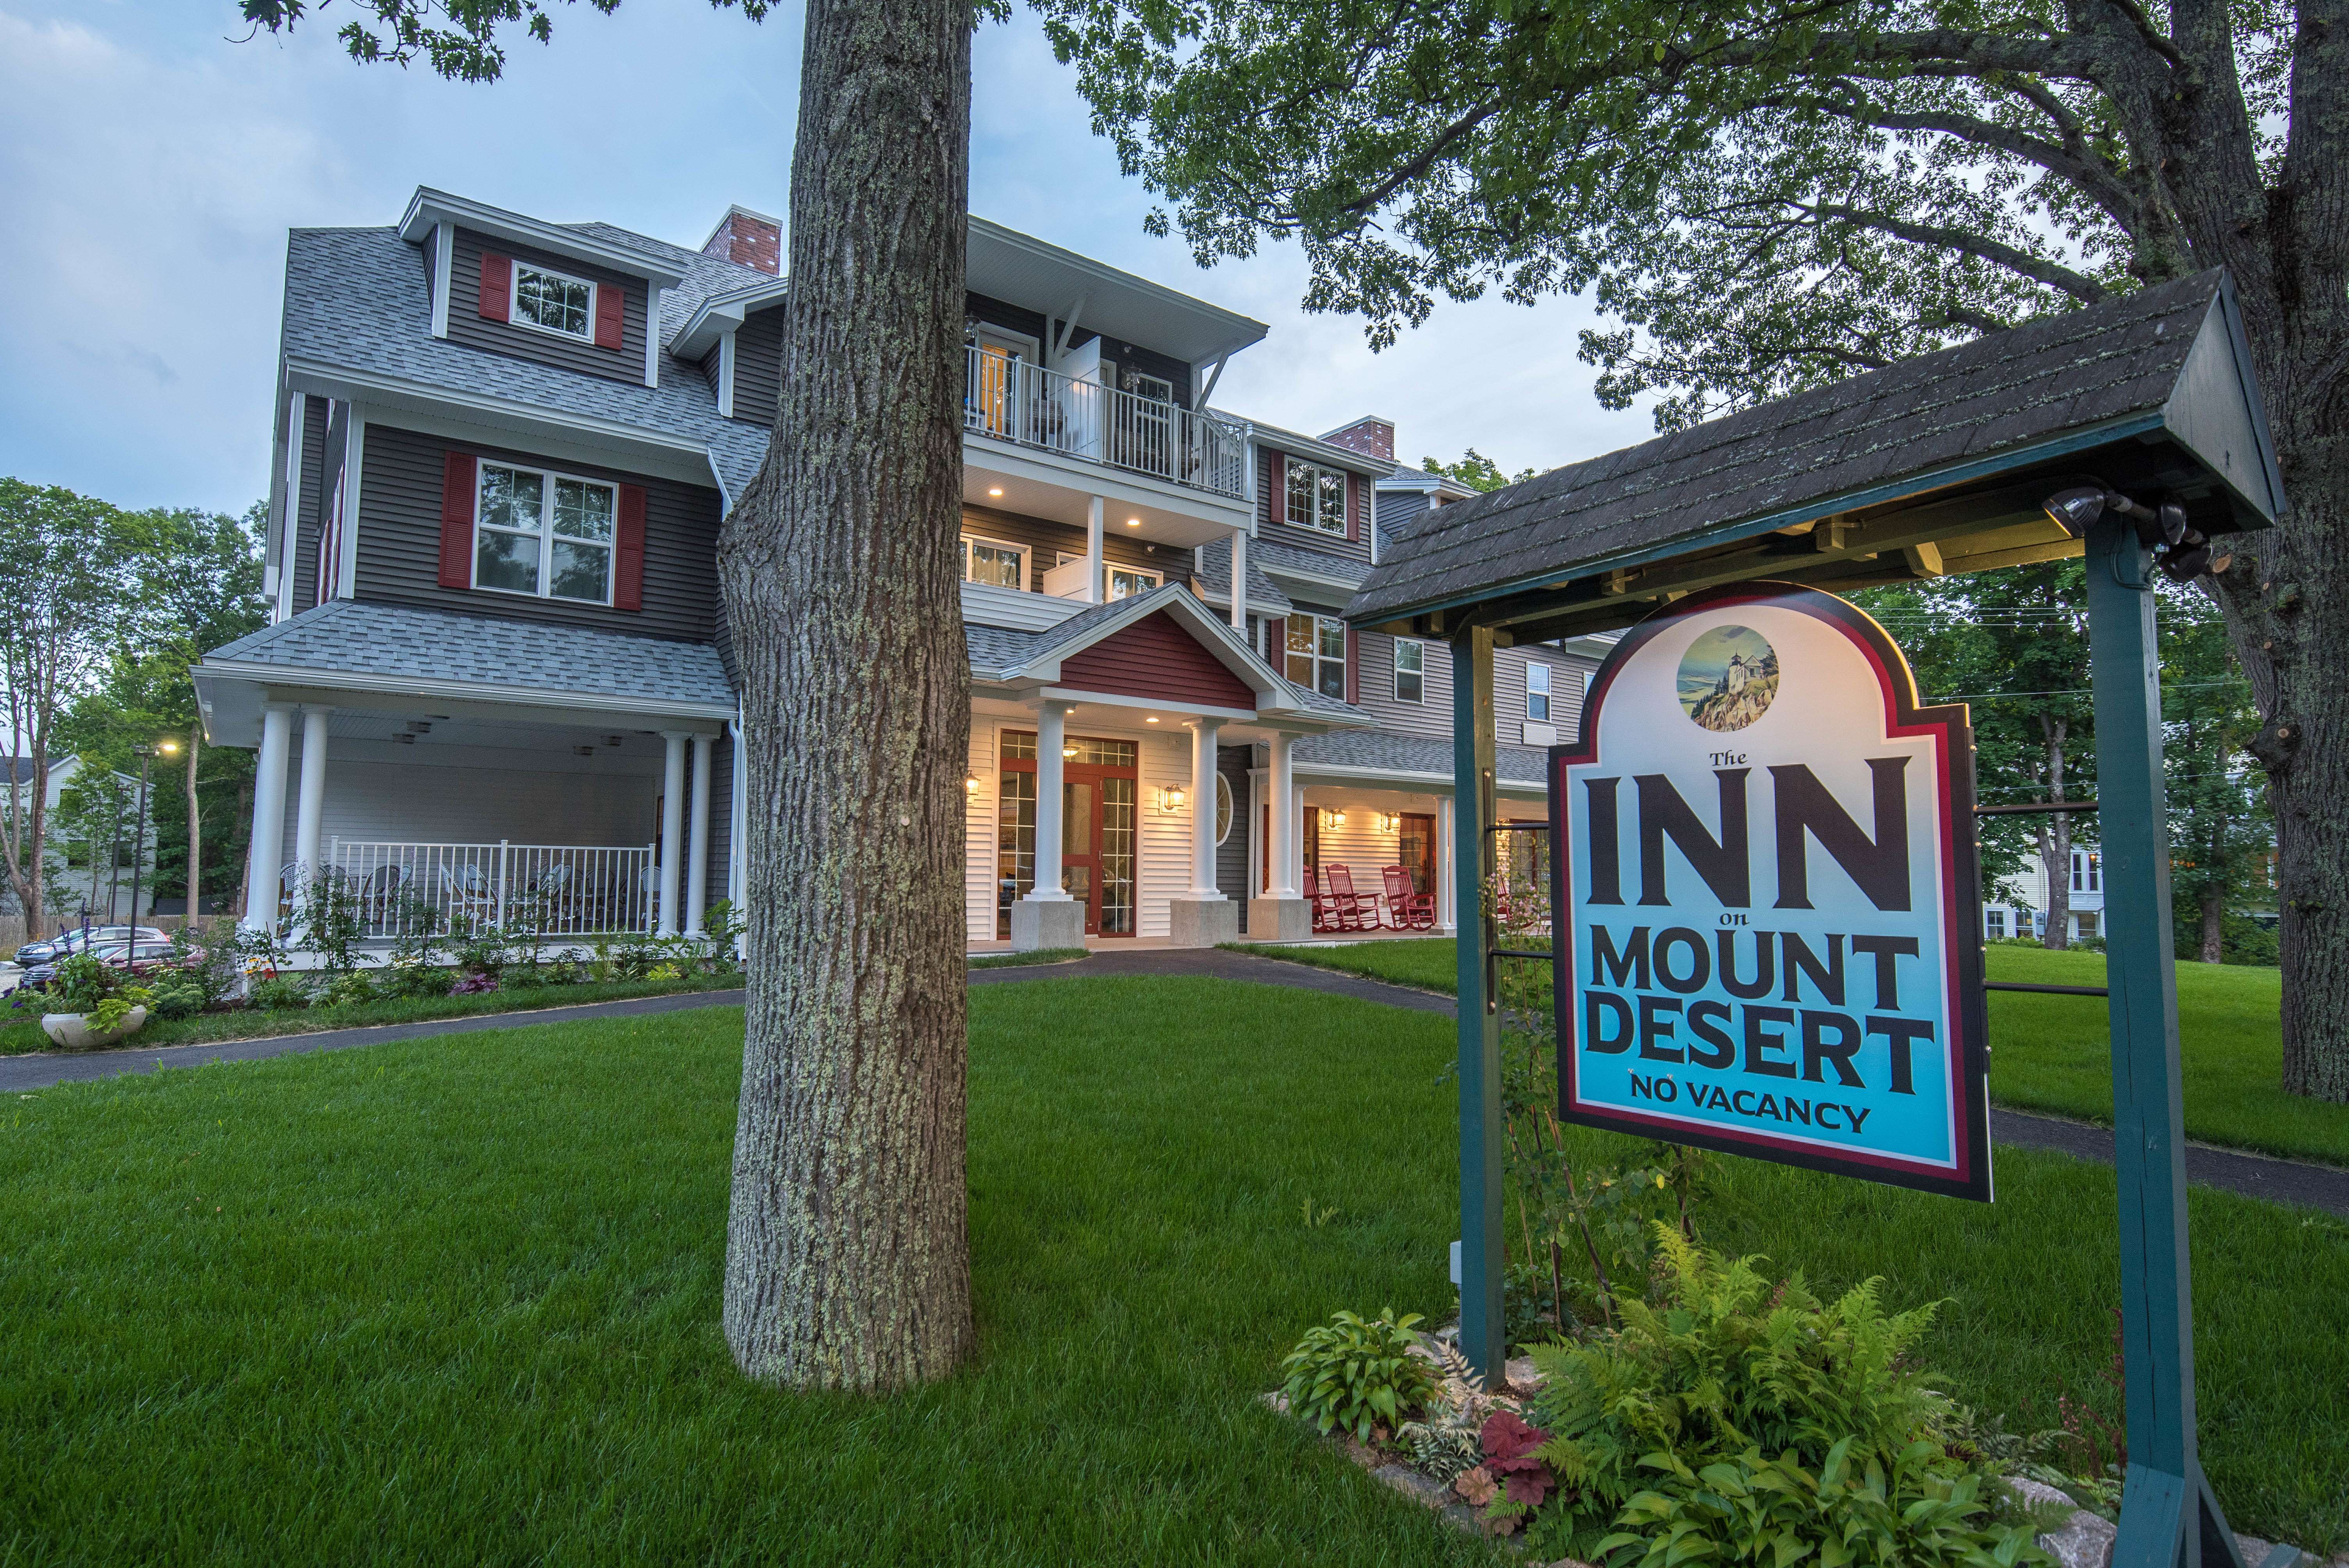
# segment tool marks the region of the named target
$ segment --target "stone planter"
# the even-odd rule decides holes
[[[106,1047],[128,1037],[142,1026],[150,1014],[145,1006],[134,1006],[119,1024],[110,1030],[92,1029],[85,1014],[51,1014],[42,1016],[42,1026],[45,1032],[55,1044],[65,1049],[85,1049]]]

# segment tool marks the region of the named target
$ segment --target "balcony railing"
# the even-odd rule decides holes
[[[395,937],[492,924],[506,932],[552,936],[653,932],[657,915],[657,846],[566,846],[525,844],[366,841],[332,839],[327,862],[355,895],[367,937]]]
[[[983,345],[967,346],[966,430],[1136,472],[1236,500],[1248,495],[1246,437],[1242,428],[1213,416],[1050,371]]]

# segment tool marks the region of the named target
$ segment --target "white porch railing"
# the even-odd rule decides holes
[[[355,892],[367,937],[418,935],[425,926],[445,933],[464,923],[552,936],[654,932],[658,913],[657,846],[575,846],[498,843],[428,843],[333,840],[326,861]]]
[[[966,429],[1134,471],[1233,499],[1247,498],[1247,439],[1241,428],[1209,415],[1053,372],[979,345],[967,346]]]

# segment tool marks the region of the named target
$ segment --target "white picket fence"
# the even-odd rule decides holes
[[[654,932],[657,927],[659,876],[657,845],[614,846],[369,841],[331,839],[326,861],[357,896],[366,935],[373,938],[416,934],[423,925],[445,933],[464,923],[553,936]]]

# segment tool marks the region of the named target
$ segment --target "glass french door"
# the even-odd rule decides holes
[[[1137,746],[1132,741],[1071,737],[1062,761],[1061,860],[1063,890],[1086,908],[1086,934],[1126,938],[1136,934],[1138,854]],[[999,938],[1009,939],[1010,903],[1033,887],[1037,766],[1034,733],[1005,732],[1000,749],[1001,783],[999,830]]]

